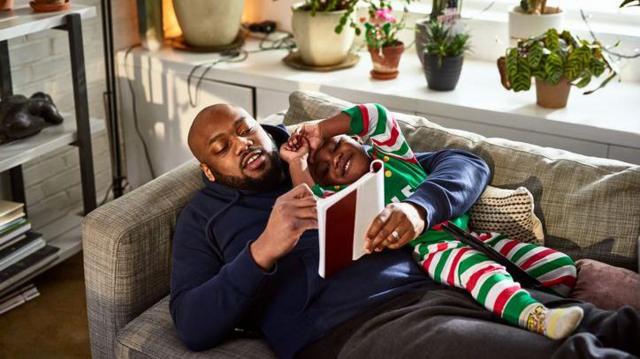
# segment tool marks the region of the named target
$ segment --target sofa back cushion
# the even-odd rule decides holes
[[[545,235],[545,245],[567,253],[575,259],[590,258],[636,270],[638,266],[638,242],[640,238],[640,166],[613,160],[585,156],[558,149],[548,148],[497,138],[488,138],[465,131],[445,128],[420,117],[402,114],[395,114],[406,137],[415,151],[431,151],[447,148],[457,148],[472,152],[483,158],[489,165],[493,174],[491,185],[502,188],[514,189],[525,186],[534,195],[536,216],[542,220]],[[287,125],[328,117],[353,104],[323,94],[297,91],[290,94],[290,107],[283,121]]]

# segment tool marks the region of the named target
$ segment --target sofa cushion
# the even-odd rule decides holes
[[[542,222],[545,234],[545,245],[562,251],[577,259],[590,258],[636,270],[638,266],[638,240],[640,236],[640,166],[613,160],[585,156],[558,149],[548,148],[497,138],[488,138],[469,132],[445,128],[420,117],[401,114],[395,114],[406,137],[415,151],[432,151],[447,148],[457,148],[470,151],[482,157],[489,165],[493,174],[491,186],[514,189],[524,185],[533,195],[535,200],[535,213]],[[286,125],[328,117],[353,104],[322,94],[310,92],[295,91],[290,96],[290,106],[284,121]]]
[[[623,306],[628,305],[640,311],[640,274],[631,271],[626,269],[613,266],[593,260],[587,259],[583,259],[576,262],[577,272],[577,282],[570,295],[571,298],[579,299],[593,304],[600,308],[608,310],[617,310]]]
[[[274,354],[264,341],[255,339],[230,339],[210,350],[199,352],[192,352],[183,345],[178,336],[172,321],[169,310],[169,296],[167,296],[125,326],[117,335],[115,350],[118,358],[157,358],[168,359],[173,358],[177,359],[198,358],[232,358],[236,359],[253,358],[275,358]]]

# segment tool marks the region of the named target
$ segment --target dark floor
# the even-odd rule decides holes
[[[36,278],[34,283],[40,292],[40,296],[0,316],[0,358],[90,358],[90,352],[87,322],[82,256],[80,253]]]

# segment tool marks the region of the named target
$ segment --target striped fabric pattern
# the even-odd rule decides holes
[[[351,117],[350,128],[349,135],[357,135],[366,140],[370,140],[375,150],[392,157],[413,163],[418,163],[415,155],[408,144],[397,122],[393,117],[392,113],[387,110],[384,106],[377,104],[361,104],[343,111]]]
[[[512,324],[526,328],[526,314],[532,305],[540,305],[537,301],[513,279],[503,266],[491,260],[483,253],[475,250],[456,240],[432,242],[425,241],[416,245],[414,251],[420,259],[420,263],[424,269],[436,282],[464,289],[484,307]],[[496,233],[473,233],[474,236],[484,241],[547,286],[566,296],[576,283],[576,269],[571,257],[551,249],[517,241]]]

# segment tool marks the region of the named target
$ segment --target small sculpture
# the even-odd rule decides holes
[[[14,95],[5,97],[0,100],[0,142],[4,142],[19,139],[37,134],[48,124],[57,125],[63,122],[63,118],[57,109],[49,95],[42,92],[36,92],[29,99],[23,95]]]

